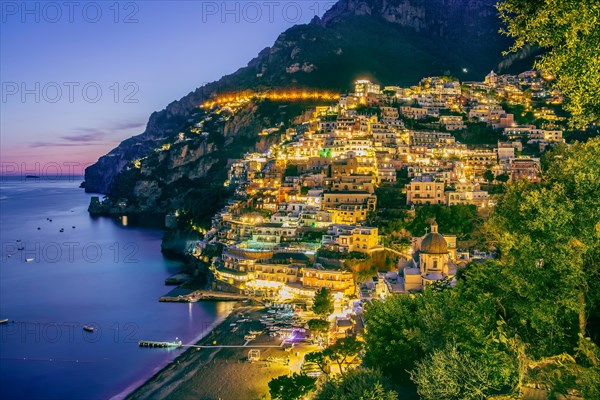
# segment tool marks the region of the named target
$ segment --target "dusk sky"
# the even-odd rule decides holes
[[[63,173],[70,173],[68,165],[78,164],[74,171],[80,172],[83,166],[94,162],[124,139],[143,131],[149,115],[207,82],[213,81],[242,67],[262,49],[271,45],[280,32],[297,23],[307,23],[317,14],[321,15],[334,1],[309,1],[259,2],[165,1],[111,2],[59,2],[17,2],[3,1],[0,40],[0,69],[2,88],[0,120],[2,172],[42,173],[55,172],[57,163]]]

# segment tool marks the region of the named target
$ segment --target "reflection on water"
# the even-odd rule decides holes
[[[142,349],[136,345],[139,340],[172,340],[176,337],[189,344],[232,309],[230,303],[159,303],[157,299],[171,288],[164,286],[164,280],[180,268],[179,261],[165,259],[160,252],[161,230],[159,221],[149,221],[151,228],[141,228],[129,217],[126,226],[117,218],[90,218],[87,209],[91,195],[78,188],[78,182],[14,182],[3,180],[0,184],[0,229],[2,245],[0,251],[0,319],[8,318],[11,322],[0,325],[0,398],[83,398],[88,399],[107,398],[146,378],[178,354],[182,350]],[[92,325],[97,328],[92,332],[83,331],[83,325]]]

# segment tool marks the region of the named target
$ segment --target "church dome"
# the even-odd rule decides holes
[[[420,246],[420,250],[422,253],[435,254],[444,254],[448,253],[448,246],[446,241],[442,235],[437,232],[437,225],[433,224],[431,233],[429,233],[423,238]]]

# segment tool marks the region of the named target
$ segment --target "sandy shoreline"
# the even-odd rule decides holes
[[[146,386],[152,383],[159,378],[159,375],[168,373],[168,371],[173,364],[177,365],[188,360],[197,350],[193,348],[189,348],[161,368],[156,368],[151,376],[148,378],[141,379],[133,383],[123,390],[109,399],[112,400],[120,400],[133,397],[136,393]],[[213,332],[217,329],[224,329],[225,325],[239,307],[239,304],[235,304],[229,314],[217,320],[202,334],[194,340],[192,342],[197,345],[205,345],[210,343],[204,340]]]
[[[132,385],[132,390],[120,394],[113,399],[165,399],[169,398],[184,399],[236,400],[243,399],[261,399],[268,398],[268,383],[271,378],[289,373],[290,369],[288,362],[294,355],[280,346],[282,341],[265,334],[261,335],[250,345],[265,346],[260,348],[261,360],[251,363],[246,360],[250,347],[239,348],[247,342],[243,337],[251,331],[255,331],[264,328],[258,319],[267,313],[263,306],[241,306],[237,304],[229,315],[196,344],[202,346],[221,345],[238,347],[188,349],[142,384],[136,388]],[[231,326],[237,322],[237,329]]]

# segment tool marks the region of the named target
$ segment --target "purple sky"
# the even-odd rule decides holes
[[[314,0],[304,1],[121,1],[37,1],[27,2],[2,0],[0,35],[0,79],[1,83],[0,138],[1,174],[11,173],[44,174],[81,172],[83,166],[93,162],[124,139],[142,132],[150,114],[207,82],[213,81],[243,66],[263,48],[271,45],[280,32],[295,24],[309,22],[315,14],[321,15],[335,2]]]

